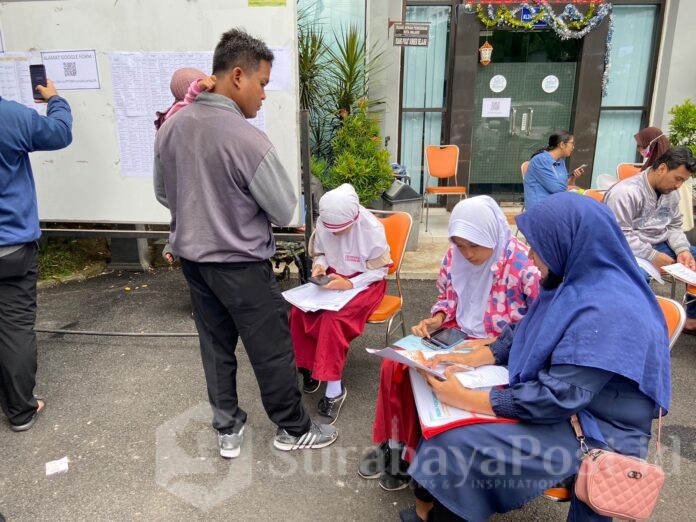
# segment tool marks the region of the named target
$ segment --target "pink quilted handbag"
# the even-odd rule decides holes
[[[638,458],[622,455],[608,450],[598,449],[588,450],[577,417],[573,416],[571,422],[584,454],[575,484],[575,495],[600,515],[624,519],[645,520],[651,516],[664,483],[664,472],[659,466]],[[658,432],[658,453],[661,427],[661,411]]]

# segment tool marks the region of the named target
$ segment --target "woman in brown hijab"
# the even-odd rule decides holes
[[[644,159],[643,165],[647,168],[655,159],[661,157],[671,146],[668,138],[660,128],[650,126],[643,129],[634,135],[639,153]],[[679,190],[680,198],[680,208],[683,218],[683,223],[682,228],[685,232],[691,230],[694,226],[692,187],[692,183],[688,182],[683,184]]]

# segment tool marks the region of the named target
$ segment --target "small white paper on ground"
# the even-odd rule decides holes
[[[50,461],[46,463],[46,476],[67,472],[69,465],[67,456],[58,460]]]

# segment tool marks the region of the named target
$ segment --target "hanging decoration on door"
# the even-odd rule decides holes
[[[613,5],[608,1],[593,3],[589,3],[587,10],[584,14],[571,3],[567,4],[561,13],[557,14],[547,0],[536,0],[532,2],[521,2],[515,6],[498,5],[495,9],[490,2],[485,8],[481,3],[476,3],[476,12],[480,21],[485,27],[490,28],[497,26],[507,26],[520,29],[532,30],[539,24],[546,23],[562,40],[582,38],[597,27],[606,17],[609,21],[609,27],[606,44],[604,62],[604,70],[602,80],[602,96],[606,96],[610,66],[610,56],[613,34]],[[467,0],[466,5],[472,7],[475,2]],[[464,12],[472,12],[468,8]]]
[[[483,45],[479,48],[480,58],[480,63],[485,66],[490,65],[493,51],[493,46],[486,40]]]

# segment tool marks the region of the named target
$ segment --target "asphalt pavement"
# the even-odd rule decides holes
[[[240,401],[249,414],[241,456],[231,461],[219,458],[196,337],[130,337],[39,334],[38,393],[47,399],[47,409],[30,432],[12,433],[5,419],[0,417],[0,511],[11,521],[50,520],[238,520],[365,521],[398,520],[398,511],[414,501],[408,489],[393,493],[382,491],[376,481],[365,481],[355,473],[361,453],[371,446],[371,431],[380,361],[363,348],[383,346],[384,326],[368,326],[364,335],[354,341],[344,375],[348,395],[337,424],[339,440],[324,450],[283,453],[271,447],[275,429],[261,407],[257,385],[242,346],[238,346],[239,362],[238,384]],[[85,281],[40,290],[37,327],[105,332],[138,332],[195,333],[186,285],[179,270],[164,270],[153,273],[110,273]],[[673,406],[663,425],[663,466],[669,475],[653,520],[666,521],[692,520],[696,509],[696,423],[693,404],[696,387],[696,338],[683,335],[673,349]],[[411,279],[404,282],[406,323],[410,325],[426,315],[436,295],[434,281]],[[565,520],[567,507],[539,498],[518,511],[492,518],[497,521],[542,521]],[[46,463],[68,457],[68,471],[47,476]],[[305,395],[305,405],[314,415],[319,394]]]

